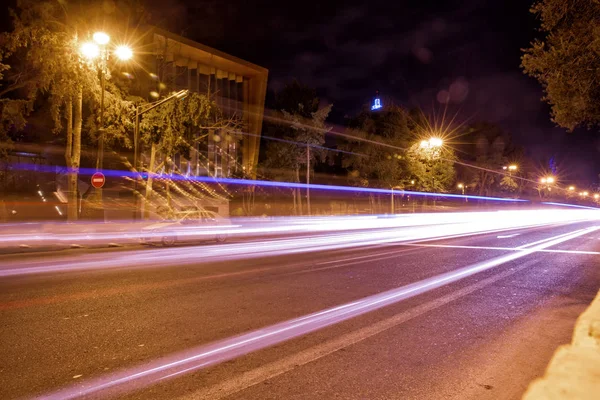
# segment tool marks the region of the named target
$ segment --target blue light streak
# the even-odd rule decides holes
[[[449,198],[456,199],[467,199],[519,203],[531,202],[529,200],[469,195],[441,193],[419,192],[415,191],[357,187],[333,185],[315,184],[308,185],[304,183],[286,182],[241,179],[233,178],[218,178],[207,176],[188,177],[176,174],[167,177],[172,180],[177,181],[183,181],[251,186],[271,187],[297,189],[306,189],[307,187],[313,190],[331,191],[357,193],[407,195],[427,197]],[[101,170],[106,177],[125,177],[137,179],[141,176],[146,177],[147,173],[140,174],[133,171],[107,170]],[[95,168],[79,168],[79,174],[84,176],[88,175],[90,176],[97,172]],[[28,164],[14,164],[11,168],[22,170],[32,170],[35,166]],[[55,172],[54,167],[36,165],[37,171]],[[159,174],[154,174],[154,179],[160,179],[164,177]],[[71,170],[67,167],[65,171],[69,172]]]
[[[549,205],[559,206],[566,207],[580,208],[585,209],[600,210],[600,208],[595,207],[578,205],[561,203],[549,202],[542,202],[542,204]]]

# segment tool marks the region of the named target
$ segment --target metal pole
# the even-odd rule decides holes
[[[394,214],[394,207],[395,209],[394,204],[394,187],[392,187],[391,190],[391,214]]]
[[[139,134],[139,121],[140,113],[139,115],[140,106],[136,106],[136,111],[134,129],[134,159],[133,166],[134,170],[138,173],[138,175],[134,181],[134,191],[135,195],[134,210],[134,219],[137,219],[138,214],[139,202],[139,197],[137,194],[138,182],[139,176],[138,159]]]
[[[306,171],[307,189],[307,212],[310,217],[311,213],[310,192],[309,186],[310,182],[310,148],[308,142],[307,145],[307,153],[306,151],[307,157],[307,167]]]
[[[102,64],[101,69],[101,96],[100,121],[98,143],[98,157],[96,169],[100,171],[103,167],[104,140],[104,110],[105,86],[104,67]]]

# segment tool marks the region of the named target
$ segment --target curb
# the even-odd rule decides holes
[[[597,399],[600,392],[600,290],[596,297],[588,308],[581,314],[576,323],[571,344],[561,346],[556,351],[547,368],[544,376],[532,382],[523,396],[522,400],[540,400],[577,399],[588,400]]]

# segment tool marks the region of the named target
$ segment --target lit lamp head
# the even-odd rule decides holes
[[[516,165],[512,164],[514,165],[509,165],[508,168],[509,171],[516,171],[518,169],[517,165]]]
[[[540,183],[547,183],[547,178],[540,178]]]
[[[600,194],[596,194],[598,193],[594,194],[594,199],[596,200],[600,199]]]
[[[99,56],[100,52],[99,48],[95,43],[91,42],[86,42],[81,45],[80,50],[81,54],[86,58],[91,60],[94,59]]]
[[[553,177],[548,177],[547,179],[547,183],[551,184],[555,182],[555,178]]]
[[[569,186],[568,190],[570,191],[574,191],[575,189],[575,187],[573,186]]]
[[[127,46],[123,45],[121,45],[116,47],[114,54],[116,55],[119,60],[126,61],[132,58],[133,56],[133,52],[131,48]]]
[[[110,39],[110,36],[107,34],[103,32],[95,32],[93,35],[93,40],[98,44],[103,46],[109,43]]]
[[[433,137],[429,139],[429,145],[432,147],[440,147],[443,145],[443,141],[441,138]]]
[[[461,183],[460,183],[456,186],[460,189],[463,189],[464,187],[465,186]]]

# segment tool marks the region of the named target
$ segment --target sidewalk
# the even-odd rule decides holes
[[[543,377],[532,382],[524,395],[522,400],[572,400],[576,399],[591,400],[600,398],[600,290],[589,308],[578,318],[575,326],[573,338],[571,344],[562,346],[557,349]]]

